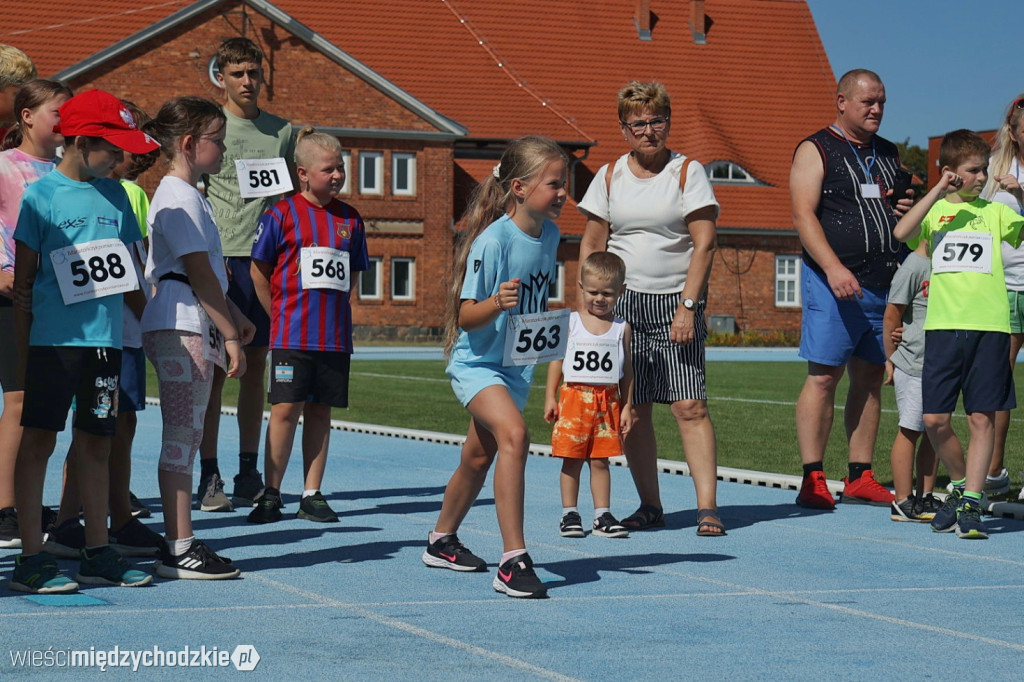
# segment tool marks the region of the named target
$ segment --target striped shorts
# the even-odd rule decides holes
[[[649,294],[632,291],[627,289],[617,302],[615,313],[629,322],[632,330],[630,349],[635,379],[633,403],[637,404],[654,403],[670,404],[682,400],[707,400],[705,377],[705,342],[707,334],[707,324],[705,316],[706,302],[699,300],[695,312],[695,341],[685,345],[675,343],[670,340],[670,326],[681,299],[681,292],[666,294]]]

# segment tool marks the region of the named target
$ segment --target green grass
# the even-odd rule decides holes
[[[707,364],[710,410],[718,441],[720,466],[799,475],[801,471],[794,424],[794,405],[805,378],[804,363],[712,362]],[[335,419],[457,434],[465,433],[469,417],[453,396],[441,360],[389,361],[352,360],[349,409],[333,411]],[[884,386],[881,423],[875,453],[875,474],[883,483],[891,483],[889,456],[893,438],[898,430],[893,388]],[[547,366],[539,366],[525,413],[533,442],[550,443],[551,427],[543,421],[543,386]],[[678,430],[666,406],[657,405],[653,411],[660,458],[683,460]],[[838,479],[846,475],[847,454],[842,409],[836,409],[834,425],[824,461],[828,477]],[[224,405],[236,404],[238,381],[227,381],[224,393]],[[966,436],[966,422],[962,414],[954,417],[954,426],[963,441]],[[838,389],[836,402],[841,405],[845,401],[846,379]],[[149,394],[156,395],[156,380],[150,367]]]

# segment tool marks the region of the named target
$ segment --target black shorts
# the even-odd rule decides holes
[[[311,402],[325,404],[331,407],[344,408],[348,406],[348,394],[350,354],[341,352],[273,349],[271,353],[268,399],[269,404]]]
[[[28,352],[22,426],[57,432],[63,431],[73,399],[77,406],[73,427],[97,436],[114,436],[118,408],[119,378],[122,350],[114,348],[31,346]]]
[[[229,276],[229,284],[227,292],[227,296],[256,327],[256,332],[249,346],[254,347],[268,347],[270,335],[270,319],[260,303],[256,294],[251,275],[251,258],[245,257],[225,257],[225,267]]]
[[[926,334],[925,353],[922,377],[923,414],[948,414],[954,411],[959,395],[962,390],[964,411],[968,413],[1009,410],[1016,407],[1014,384],[1009,362],[1010,336],[1006,333],[989,331],[927,330]]]

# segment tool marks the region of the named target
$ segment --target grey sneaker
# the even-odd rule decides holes
[[[1003,468],[998,476],[994,477],[988,476],[986,478],[983,491],[985,495],[992,497],[1009,494],[1010,490],[1010,477],[1007,469]]]
[[[207,476],[201,477],[197,493],[197,505],[200,510],[206,512],[228,512],[233,511],[233,505],[224,492],[224,483],[218,474],[214,473]]]

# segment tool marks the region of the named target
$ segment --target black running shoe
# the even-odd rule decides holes
[[[469,572],[474,571],[485,571],[487,567],[486,562],[469,551],[459,540],[456,534],[452,533],[441,538],[433,543],[429,543],[421,558],[424,564],[430,567],[446,568],[457,571]]]
[[[497,574],[494,579],[492,585],[495,590],[511,597],[522,598],[542,598],[547,596],[547,592],[542,582],[535,573],[532,560],[528,552],[514,557],[499,566]]]
[[[560,533],[561,537],[580,538],[586,537],[582,524],[582,520],[579,513],[570,511],[563,515],[560,522]]]
[[[263,524],[276,522],[282,520],[282,504],[279,491],[274,488],[266,488],[247,518],[249,523]]]
[[[21,548],[21,541],[17,513],[15,507],[8,507],[4,508],[0,508],[0,549],[14,549]]]
[[[935,514],[931,522],[932,531],[944,533],[954,532],[957,524],[957,510],[961,500],[963,499],[963,490],[959,488],[955,488],[950,492],[942,506]]]
[[[44,550],[60,558],[79,558],[82,550],[86,543],[84,527],[77,518],[72,518],[59,525],[49,533],[44,545]]]
[[[130,492],[129,500],[130,502],[131,515],[137,518],[147,518],[151,517],[151,510],[146,505],[141,502],[135,494]]]
[[[310,496],[302,498],[297,516],[298,518],[316,522],[329,523],[335,523],[339,521],[337,514],[331,509],[321,492],[317,491],[316,493]]]
[[[156,573],[159,577],[174,579],[187,579],[208,580],[231,579],[240,576],[240,570],[233,566],[229,558],[219,556],[201,541],[194,539],[188,550],[180,556],[171,556],[165,545],[161,552],[161,558],[154,563]]]
[[[135,517],[129,521],[117,531],[111,530],[108,536],[109,545],[122,556],[157,556],[165,545],[163,537],[150,529]]]
[[[259,471],[255,469],[251,469],[248,471],[240,473],[233,477],[234,487],[231,501],[235,506],[242,507],[251,507],[255,506],[261,493],[264,491],[264,483],[261,475]]]
[[[108,545],[92,551],[88,550],[82,550],[79,571],[75,579],[78,583],[113,586],[132,587],[142,586],[148,584],[152,581],[152,576],[142,571],[135,569],[117,552]]]

